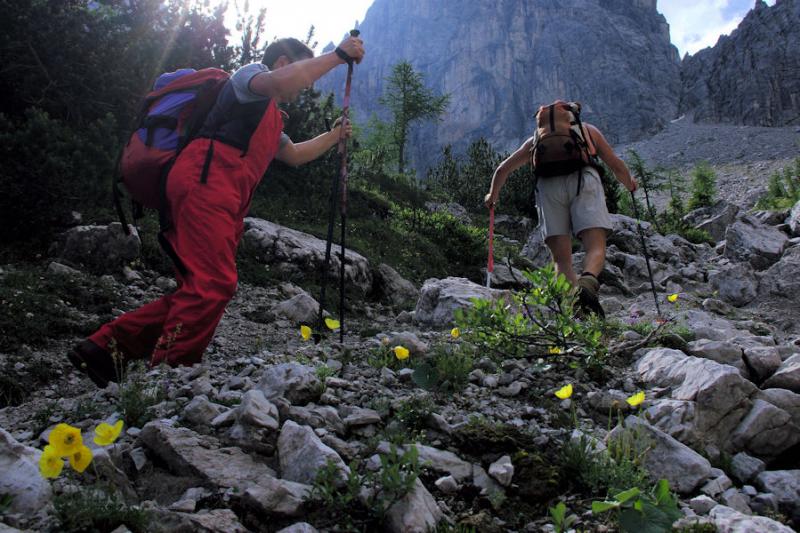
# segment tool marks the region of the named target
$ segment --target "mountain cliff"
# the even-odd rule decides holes
[[[373,111],[386,118],[378,100],[393,65],[404,59],[425,75],[426,84],[436,91],[453,96],[445,120],[416,128],[411,139],[412,165],[422,169],[439,155],[438,146],[451,143],[457,151],[481,136],[489,138],[497,148],[512,149],[531,133],[536,108],[558,98],[582,101],[586,120],[597,124],[613,141],[634,140],[655,132],[676,114],[680,89],[680,63],[676,48],[670,44],[669,26],[656,9],[656,0],[511,0],[462,2],[454,0],[375,0],[359,29],[369,46],[367,58],[355,71],[352,101],[360,119],[366,119]],[[343,74],[340,69],[319,82],[320,88],[341,93]]]
[[[755,6],[731,35],[721,37],[716,45],[684,59],[682,67],[682,91],[680,101],[680,112],[693,114],[695,121],[726,123],[760,126],[780,126],[800,124],[800,0],[778,0],[772,8],[762,1],[757,0]]]

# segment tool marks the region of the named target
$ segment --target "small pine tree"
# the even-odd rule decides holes
[[[686,191],[686,181],[684,176],[673,169],[666,171],[666,178],[670,196],[668,208],[672,216],[680,218],[685,214],[686,208],[683,196]]]
[[[650,221],[657,222],[657,217],[650,200],[650,192],[659,189],[658,177],[651,171],[647,167],[644,161],[636,151],[631,149],[627,151],[630,162],[630,168],[632,172],[637,178],[640,186],[644,194],[647,210],[644,214]]]
[[[701,162],[692,170],[691,196],[689,202],[689,209],[696,209],[702,207],[710,207],[715,203],[716,189],[716,174],[707,162]]]

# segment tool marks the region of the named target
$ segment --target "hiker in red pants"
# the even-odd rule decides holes
[[[236,252],[253,193],[271,161],[276,158],[292,166],[300,165],[320,157],[338,142],[341,127],[345,128],[344,135],[351,136],[351,126],[338,120],[333,129],[308,141],[295,144],[282,132],[283,122],[277,103],[294,101],[301,91],[336,66],[352,61],[360,62],[364,55],[363,41],[356,37],[348,37],[332,52],[315,57],[312,50],[297,39],[281,39],[267,47],[262,62],[247,65],[236,71],[222,89],[199,134],[179,155],[167,178],[166,185],[169,225],[164,234],[168,251],[176,262],[178,287],[175,292],[119,317],[76,346],[69,354],[71,362],[101,387],[116,379],[129,360],[148,359],[151,366],[166,363],[173,366],[199,363],[228,304],[234,295],[237,285]]]

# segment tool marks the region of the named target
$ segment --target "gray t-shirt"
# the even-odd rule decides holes
[[[268,67],[261,63],[251,63],[240,68],[231,76],[230,80],[237,101],[242,104],[246,104],[255,102],[268,100],[269,97],[253,92],[250,88],[250,83],[255,76],[261,73],[269,71]],[[280,148],[283,148],[290,139],[284,132],[281,132],[280,143]]]

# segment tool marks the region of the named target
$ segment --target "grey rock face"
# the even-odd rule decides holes
[[[417,479],[413,488],[405,497],[391,506],[387,512],[386,521],[387,532],[395,533],[426,533],[436,528],[443,515],[435,500],[419,479]]]
[[[753,269],[749,263],[736,263],[708,277],[713,288],[718,292],[721,299],[736,306],[743,306],[748,304],[756,298],[758,287],[758,281],[755,276]]]
[[[467,462],[451,452],[420,444],[415,444],[418,454],[420,464],[427,464],[432,470],[450,475],[458,482],[462,482],[472,476],[473,469],[471,463]],[[391,447],[388,443],[381,443],[377,450],[379,453],[386,454],[390,453]],[[405,453],[405,448],[398,448],[398,453]]]
[[[8,512],[34,515],[43,511],[49,505],[51,498],[51,491],[49,482],[39,474],[38,463],[41,451],[23,445],[18,442],[6,431],[0,428],[0,494],[5,494],[13,497]]]
[[[779,350],[775,347],[763,346],[765,347],[752,347],[744,350],[744,359],[748,368],[751,372],[751,378],[759,384],[774,374],[780,367],[782,362]]]
[[[278,533],[318,533],[318,530],[309,524],[305,522],[301,522],[285,528],[281,529]]]
[[[130,225],[131,235],[125,235],[122,224],[117,222],[105,226],[79,226],[71,229],[59,236],[50,249],[50,254],[77,265],[84,265],[95,272],[113,272],[118,270],[125,264],[139,257],[141,250],[141,241],[135,228]]]
[[[295,363],[286,363],[272,366],[265,369],[259,382],[258,387],[267,399],[272,400],[279,397],[285,397],[291,404],[304,405],[319,398],[321,391],[320,382],[313,368]]]
[[[394,305],[404,305],[409,302],[415,302],[419,295],[419,290],[409,281],[403,278],[398,272],[388,265],[382,263],[373,271],[373,294],[382,301]]]
[[[779,261],[773,265],[765,272],[760,281],[759,290],[759,296],[763,298],[782,298],[794,301],[800,301],[800,246],[795,246],[787,250]]]
[[[781,366],[764,384],[764,388],[773,388],[786,389],[796,393],[800,393],[800,354],[797,354],[784,361]]]
[[[505,291],[489,289],[463,278],[450,277],[442,280],[433,278],[426,281],[421,290],[415,313],[415,320],[419,323],[435,327],[444,327],[453,323],[455,309],[466,308],[473,306],[470,299],[475,298],[492,300],[500,298],[506,295]]]
[[[309,277],[316,280],[324,262],[326,242],[311,235],[256,218],[245,218],[245,230],[242,245],[251,248],[263,264],[282,273],[300,278]],[[372,286],[372,274],[368,260],[352,250],[346,250],[345,267],[345,288],[353,297],[364,298],[369,292]],[[333,280],[338,277],[341,263],[339,253],[331,254],[329,274]]]
[[[202,426],[210,426],[213,420],[227,410],[224,406],[210,402],[205,395],[195,396],[186,406],[183,413],[183,418],[191,424]]]
[[[688,353],[695,356],[713,360],[719,363],[739,367],[743,365],[742,357],[743,351],[739,346],[723,341],[716,341],[708,339],[700,339],[695,341],[690,342],[687,349]]]
[[[331,461],[336,465],[342,481],[346,479],[349,469],[338,454],[332,449],[323,443],[309,426],[301,426],[288,419],[283,425],[278,441],[278,449],[282,478],[300,483],[312,484],[316,477],[318,470]]]
[[[530,260],[534,268],[540,268],[549,264],[552,260],[551,255],[544,241],[542,233],[539,229],[534,229],[529,235],[525,245],[523,247],[521,254]]]
[[[680,103],[680,113],[692,113],[697,121],[720,122],[758,126],[777,126],[794,124],[800,112],[800,100],[796,97],[800,90],[800,78],[790,74],[800,69],[800,56],[783,51],[800,49],[800,6],[795,2],[784,2],[769,7],[763,2],[756,2],[755,7],[730,36],[722,36],[714,47],[702,51],[684,60],[682,66],[683,85]],[[758,76],[742,76],[742,72],[753,72],[758,71]],[[781,36],[771,40],[770,36]]]
[[[792,416],[792,420],[795,425],[800,427],[800,394],[784,389],[773,388],[760,391],[756,396],[757,399],[761,399],[770,403],[784,410]]]
[[[764,517],[749,516],[729,507],[722,505],[718,505],[711,510],[709,515],[712,519],[718,533],[744,533],[748,532],[771,533],[793,533],[792,529],[774,520]]]
[[[620,427],[615,428],[609,435],[609,439],[619,438],[622,431],[634,431],[642,435],[651,443],[652,447],[645,457],[645,466],[652,478],[659,479],[663,478],[668,480],[672,489],[681,494],[689,494],[711,475],[711,465],[706,459],[690,448],[644,421],[638,417],[631,415],[625,419],[626,430]]]
[[[788,240],[786,235],[773,227],[764,225],[752,216],[745,216],[728,227],[725,236],[726,242],[724,255],[733,261],[740,262],[748,262],[757,270],[764,270],[778,261],[782,256]]]
[[[524,276],[520,270],[512,266],[510,269],[507,264],[495,262],[494,269],[491,280],[491,287],[497,289],[519,289],[531,286],[531,283]],[[486,273],[486,268],[482,268],[482,276],[485,277]]]
[[[436,92],[453,96],[445,121],[425,125],[412,135],[410,156],[420,169],[434,155],[430,145],[452,144],[456,153],[483,135],[502,151],[515,148],[532,133],[533,117],[538,107],[558,98],[581,101],[584,105],[584,119],[598,125],[611,139],[638,138],[658,128],[675,115],[680,84],[678,51],[670,44],[668,25],[651,0],[632,3],[618,0],[599,2],[583,0],[545,4],[506,0],[493,3],[419,0],[381,0],[372,4],[359,28],[364,39],[370,43],[370,59],[360,66],[359,77],[363,82],[353,86],[353,101],[359,102],[359,113],[368,118],[372,112],[385,113],[377,98],[384,92],[392,64],[408,59],[425,77],[425,83]],[[340,92],[344,78],[343,68],[334,70],[317,84],[324,90]],[[611,64],[618,74],[613,81],[603,74]],[[580,17],[567,15],[579,11]]]

